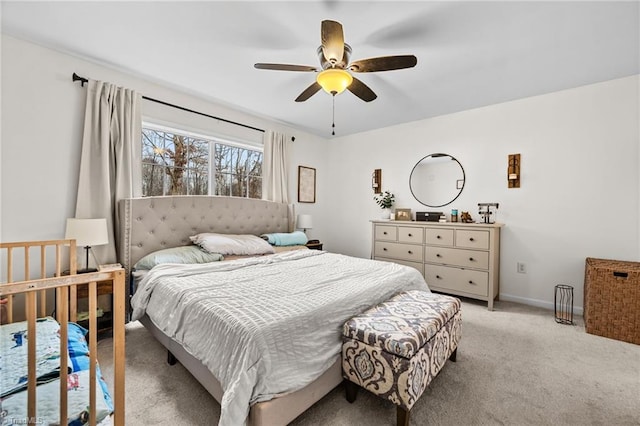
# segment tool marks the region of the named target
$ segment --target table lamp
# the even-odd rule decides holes
[[[312,222],[312,216],[307,214],[300,214],[302,215],[298,215],[296,221],[298,230],[299,229],[303,229],[303,232],[307,233],[306,232],[307,229],[311,229],[313,227]]]
[[[104,245],[109,243],[106,219],[102,218],[98,219],[90,219],[68,218],[66,225],[65,239],[75,239],[77,246],[84,246],[86,253],[86,263],[85,268],[77,271],[77,273],[97,272],[97,268],[89,268],[89,252],[92,246]]]

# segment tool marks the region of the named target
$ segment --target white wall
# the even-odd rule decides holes
[[[2,112],[0,241],[17,241],[63,238],[66,218],[74,216],[86,90],[71,80],[73,71],[84,77],[107,81],[138,90],[144,95],[259,128],[269,128],[296,136],[292,145],[290,187],[290,201],[297,201],[297,165],[316,167],[318,183],[317,204],[298,204],[297,211],[314,215],[314,229],[309,232],[310,236],[322,235],[324,226],[320,206],[326,198],[326,141],[315,136],[169,88],[162,86],[141,78],[8,36],[2,34]],[[157,118],[164,122],[187,123],[206,132],[239,137],[256,137],[255,132],[159,105],[148,101],[143,101],[142,112],[145,117]]]
[[[444,210],[449,213],[451,208],[469,212],[479,221],[477,202],[498,202],[497,219],[507,225],[502,229],[500,298],[553,308],[554,285],[561,283],[574,286],[575,305],[580,313],[583,299],[584,263],[586,256],[640,261],[639,198],[640,190],[638,76],[625,78],[420,121],[331,140],[328,161],[332,168],[330,186],[341,190],[332,192],[330,203],[334,212],[343,212],[323,238],[338,252],[369,258],[371,245],[371,219],[380,217],[381,212],[373,200],[371,174],[375,168],[382,168],[383,190],[391,190],[396,196],[396,207],[410,208],[414,211],[441,210],[422,206],[414,200],[409,189],[409,175],[415,163],[427,154],[443,152],[455,156],[465,168],[466,182],[462,195]],[[506,176],[508,154],[522,153],[521,189],[508,189]],[[525,262],[527,274],[516,273],[516,262]]]
[[[477,220],[477,202],[499,202],[498,221],[506,223],[502,233],[501,297],[552,308],[554,284],[563,283],[574,285],[576,307],[581,307],[585,256],[634,260],[640,260],[640,221],[639,76],[631,77],[492,106],[355,135],[326,140],[150,81],[84,60],[2,35],[2,82],[0,174],[0,241],[60,238],[64,233],[65,219],[74,213],[86,89],[70,81],[72,72],[136,89],[145,95],[261,128],[270,128],[296,135],[292,150],[290,198],[296,201],[298,164],[317,168],[317,204],[297,204],[298,213],[312,213],[315,227],[308,234],[323,241],[328,250],[363,257],[370,257],[371,231],[369,220],[382,214],[372,198],[371,174],[376,167],[383,170],[383,186],[396,194],[396,206],[428,211],[411,197],[408,175],[417,161],[429,153],[444,152],[455,156],[464,166],[467,180],[461,196],[445,210],[470,211]],[[213,126],[215,131],[227,134],[240,130],[196,118],[143,101],[143,114],[169,121],[193,120],[196,127]],[[507,189],[507,155],[513,153],[522,153],[522,188]],[[516,274],[517,261],[526,263],[527,274]]]

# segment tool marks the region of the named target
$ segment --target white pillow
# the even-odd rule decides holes
[[[244,234],[238,235],[230,234],[202,233],[190,237],[194,244],[198,245],[203,249],[211,253],[219,253],[225,255],[254,255],[271,254],[275,252],[272,246],[266,241],[259,237],[254,235]]]

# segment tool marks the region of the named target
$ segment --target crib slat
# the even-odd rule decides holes
[[[74,240],[70,240],[70,253],[74,253],[74,255],[69,259],[69,263],[70,273],[72,274],[76,274],[77,272],[77,258],[75,255],[77,248],[77,244],[75,238]]]
[[[26,281],[30,280],[30,265],[29,250],[29,246],[25,246],[24,251],[24,280]]]
[[[28,292],[26,296],[27,334],[27,361],[28,367],[27,406],[28,420],[27,425],[36,424],[36,347],[37,343],[36,332],[36,323],[37,301],[35,292]]]
[[[13,282],[13,248],[8,246],[7,251],[7,282],[9,283]],[[11,295],[7,297],[7,303],[6,307],[7,313],[7,322],[12,324],[13,320],[13,296]]]
[[[42,245],[40,248],[40,272],[41,270],[40,278],[46,278],[46,246]],[[40,310],[39,317],[46,317],[46,298],[47,300],[46,294],[47,294],[46,290],[40,290]]]
[[[60,354],[68,353],[68,287],[60,287],[56,289],[56,307],[57,319],[60,325]],[[61,355],[60,362],[60,403],[59,420],[61,425],[67,424],[68,414],[68,395],[67,391],[68,375],[68,358]]]
[[[113,399],[114,405],[114,422],[115,426],[124,426],[125,422],[125,324],[125,276],[124,271],[118,271],[113,283],[113,343],[114,381],[114,395]]]
[[[96,316],[97,304],[97,282],[92,280],[89,284],[88,294],[89,296],[89,333],[90,373],[90,407],[96,407],[96,380],[97,336],[97,320]],[[96,410],[92,409],[90,412],[90,426],[96,426]]]
[[[13,282],[13,247],[8,247],[7,250],[7,282]]]

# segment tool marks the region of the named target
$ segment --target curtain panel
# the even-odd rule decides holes
[[[117,210],[117,201],[123,198],[138,197],[142,195],[140,186],[141,178],[141,95],[132,89],[122,88],[106,82],[89,80],[86,104],[77,200],[76,205],[76,218],[106,218],[108,228],[109,244],[93,248],[99,263],[114,263],[118,257],[116,251],[119,222]]]
[[[262,199],[284,203],[289,203],[288,191],[289,149],[289,138],[284,134],[276,132],[270,130],[266,130],[264,136],[262,191]]]

